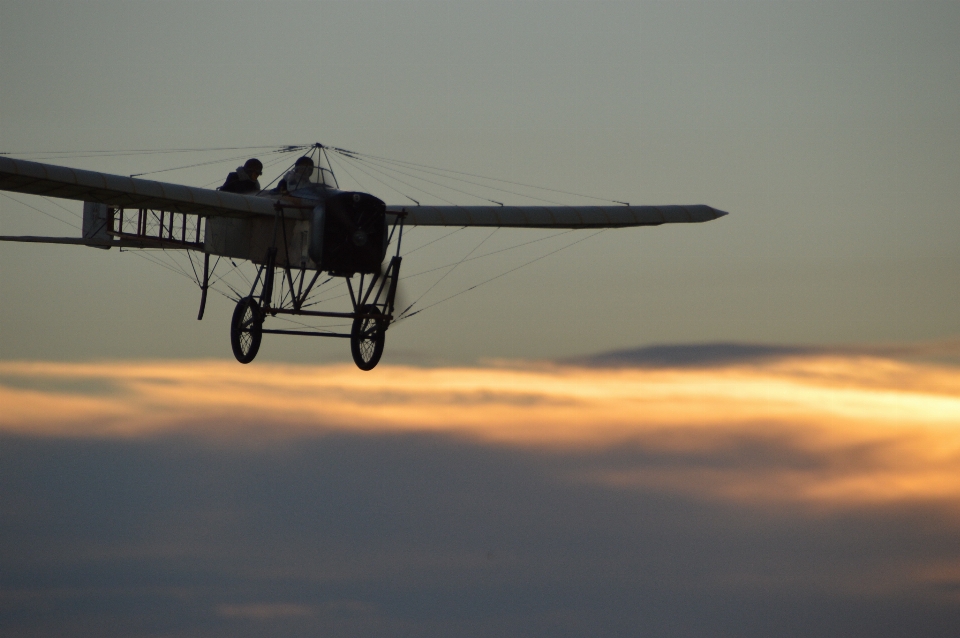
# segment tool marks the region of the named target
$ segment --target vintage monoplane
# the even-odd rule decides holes
[[[252,262],[259,268],[247,294],[239,298],[230,325],[231,347],[238,362],[249,363],[257,356],[263,333],[348,338],[355,363],[362,370],[372,370],[381,359],[387,330],[393,321],[401,261],[401,242],[404,226],[490,227],[556,229],[596,229],[712,221],[727,213],[702,205],[634,206],[624,204],[604,206],[526,206],[388,205],[370,193],[340,190],[323,145],[315,144],[305,149],[313,161],[312,172],[293,189],[278,189],[246,195],[76,169],[0,156],[0,190],[83,201],[82,237],[1,236],[0,240],[89,246],[100,248],[155,249],[195,251],[204,255],[199,318],[203,316],[209,284],[211,255]],[[322,311],[305,302],[322,274],[345,280],[352,308],[349,312]],[[335,318],[353,321],[350,332],[265,328],[266,319],[280,315]]]

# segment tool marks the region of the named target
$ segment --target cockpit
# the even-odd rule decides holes
[[[339,189],[335,176],[330,168],[324,165],[314,166],[313,173],[309,176],[309,181],[313,184],[325,186],[336,189]]]
[[[298,162],[284,177],[285,186],[290,191],[321,186],[338,189],[338,184],[323,150],[318,148],[321,152],[306,157],[306,163],[303,157]]]

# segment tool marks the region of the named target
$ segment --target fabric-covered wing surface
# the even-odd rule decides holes
[[[4,157],[0,157],[0,190],[99,203],[122,208],[143,208],[216,217],[246,217],[275,214],[275,199],[251,196],[70,168]],[[660,225],[666,223],[696,223],[716,219],[727,213],[704,205],[633,206],[387,206],[387,213],[407,212],[406,224],[426,226],[470,226],[536,228],[598,228]],[[285,207],[300,208],[306,203],[296,198],[284,198]]]
[[[227,193],[214,190],[139,179],[64,167],[4,157],[0,157],[0,190],[99,203],[120,208],[136,209],[140,208],[209,216],[244,217],[275,214],[274,203],[271,199]]]
[[[666,223],[693,223],[710,221],[728,214],[705,205],[620,206],[557,206],[553,207],[527,206],[387,206],[387,213],[407,212],[405,225],[436,226],[470,226],[536,228],[598,228],[660,225]]]

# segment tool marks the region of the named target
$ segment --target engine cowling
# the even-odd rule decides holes
[[[386,253],[388,238],[385,202],[371,195],[357,192],[339,192],[325,198],[324,202],[313,210],[309,254],[319,270],[327,271],[332,275],[342,276],[356,273],[371,274],[379,272]]]

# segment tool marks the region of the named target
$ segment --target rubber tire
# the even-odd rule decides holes
[[[234,355],[238,362],[245,364],[252,362],[257,354],[261,343],[263,319],[258,302],[253,297],[247,297],[239,300],[236,307],[231,321],[230,332],[231,343]],[[245,347],[242,338],[244,334],[249,334],[250,341]],[[243,325],[246,320],[249,329],[244,330]]]
[[[372,319],[358,317],[354,319],[350,338],[352,356],[358,368],[365,371],[371,371],[378,363],[384,351],[386,323],[382,318],[382,313],[375,305],[364,305],[357,311],[366,314],[374,314],[378,316]],[[371,321],[376,323],[376,331],[371,338],[363,338],[364,328],[369,329]]]

